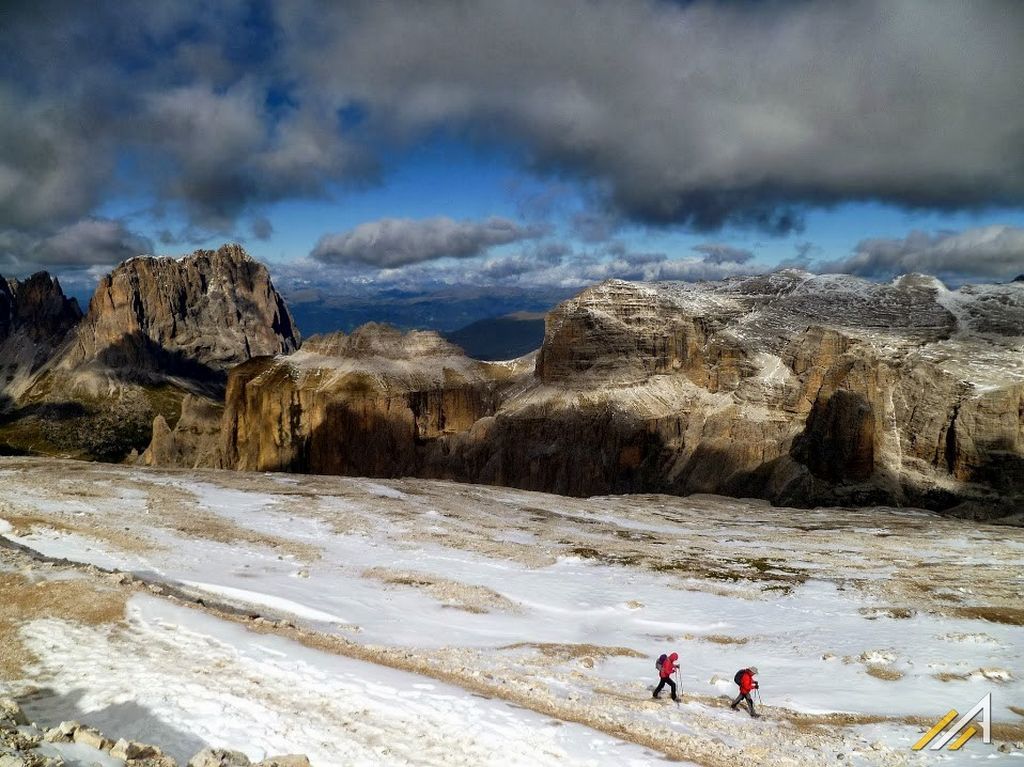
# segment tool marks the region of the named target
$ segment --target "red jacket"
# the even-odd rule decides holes
[[[749,669],[745,669],[741,674],[739,684],[741,694],[747,694],[757,686]]]
[[[663,679],[669,678],[674,671],[678,670],[678,666],[674,663],[678,658],[678,653],[672,653],[662,665],[660,672],[660,677]]]

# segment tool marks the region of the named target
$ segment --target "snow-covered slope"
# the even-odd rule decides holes
[[[393,481],[212,472],[154,472],[7,458],[0,465],[6,538],[43,554],[128,572],[125,618],[117,624],[89,625],[50,615],[23,622],[17,637],[35,657],[18,684],[46,685],[25,706],[57,719],[73,700],[77,717],[120,732],[152,725],[167,738],[146,737],[176,754],[190,750],[173,733],[250,751],[251,756],[291,750],[309,752],[314,764],[642,764],[664,755],[705,765],[933,764],[938,756],[909,750],[922,731],[950,708],[964,710],[992,691],[998,743],[1024,740],[1019,700],[1024,692],[1024,614],[1019,605],[1024,567],[1024,531],[960,522],[913,510],[795,510],[715,497],[633,496],[579,500],[519,491],[416,480]],[[736,668],[759,666],[764,717],[755,721],[726,707]],[[650,701],[654,657],[674,649],[681,654],[683,703]],[[1012,757],[974,740],[962,752],[942,754],[945,765]],[[33,577],[70,577],[38,569]]]

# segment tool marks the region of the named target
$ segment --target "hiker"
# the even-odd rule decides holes
[[[759,688],[759,684],[753,677],[757,675],[758,671],[756,667],[750,667],[738,671],[734,677],[734,681],[739,687],[739,695],[732,701],[731,708],[735,711],[741,701],[745,700],[748,705],[751,717],[759,718],[759,714],[755,713],[754,704],[753,700],[750,694],[752,690]]]
[[[656,663],[660,676],[660,680],[653,693],[653,698],[659,698],[660,692],[667,683],[671,690],[671,697],[673,701],[678,701],[676,683],[672,680],[671,675],[680,668],[676,665],[679,655],[674,652],[669,656],[661,655]]]

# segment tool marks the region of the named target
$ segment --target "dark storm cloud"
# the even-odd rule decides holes
[[[637,219],[658,223],[679,222],[707,230],[732,221],[778,232],[799,228],[801,206],[873,198],[900,205],[951,208],[1024,200],[1024,110],[1011,108],[1024,100],[1024,5],[1014,2],[807,2],[673,4],[614,0],[485,2],[435,2],[423,13],[410,12],[409,4],[383,1],[328,14],[323,26],[352,29],[313,48],[290,48],[309,76],[340,92],[355,93],[405,130],[462,122],[483,139],[498,137],[524,143],[534,168],[572,172],[595,183],[618,209]]]
[[[373,182],[380,151],[439,129],[487,145],[498,143],[532,171],[581,184],[594,209],[637,222],[686,225],[708,231],[729,223],[782,232],[798,229],[805,206],[869,199],[911,207],[955,209],[1024,203],[1024,80],[1024,3],[994,0],[971,3],[903,0],[673,4],[642,0],[520,0],[324,3],[308,0],[148,3],[108,2],[5,3],[0,16],[0,228],[30,233],[71,223],[94,212],[113,192],[138,194],[183,209],[193,225],[219,233],[277,200],[326,196],[339,185]],[[590,228],[592,241],[612,235]]]
[[[428,219],[385,219],[364,223],[347,232],[324,235],[310,254],[314,260],[326,263],[361,263],[387,268],[398,267],[448,257],[463,259],[481,255],[491,247],[539,237],[542,231],[535,227],[525,227],[509,220],[495,217],[480,221],[456,221],[444,216]]]
[[[916,272],[934,275],[954,284],[970,279],[1010,279],[1024,272],[1024,229],[1006,226],[989,226],[957,232],[930,233],[915,231],[901,239],[874,238],[861,240],[849,258],[822,265],[822,271],[850,273],[874,279],[886,279],[897,275]]]
[[[194,227],[217,233],[231,232],[239,216],[258,205],[283,199],[324,196],[332,182],[360,182],[373,176],[375,166],[368,152],[349,141],[340,131],[339,103],[310,90],[297,98],[295,76],[282,70],[273,17],[258,12],[265,4],[227,1],[214,4],[185,0],[175,3],[124,2],[8,4],[0,12],[0,47],[5,51],[0,70],[0,225],[27,231],[45,230],[89,214],[115,190],[153,197],[157,210],[170,203],[181,207]]]
[[[272,235],[274,230],[271,221],[265,217],[261,216],[255,218],[250,225],[253,236],[257,239],[263,241],[269,240]]]
[[[705,263],[718,264],[730,263],[743,264],[753,259],[754,255],[752,251],[724,244],[710,243],[705,243],[693,247],[693,251],[703,254]]]

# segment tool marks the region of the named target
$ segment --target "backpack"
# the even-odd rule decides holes
[[[662,653],[656,661],[656,669],[660,672],[664,663],[667,661],[667,655]]]
[[[749,670],[745,669],[740,669],[742,670],[737,671],[734,677],[734,683],[741,686],[741,677]]]

